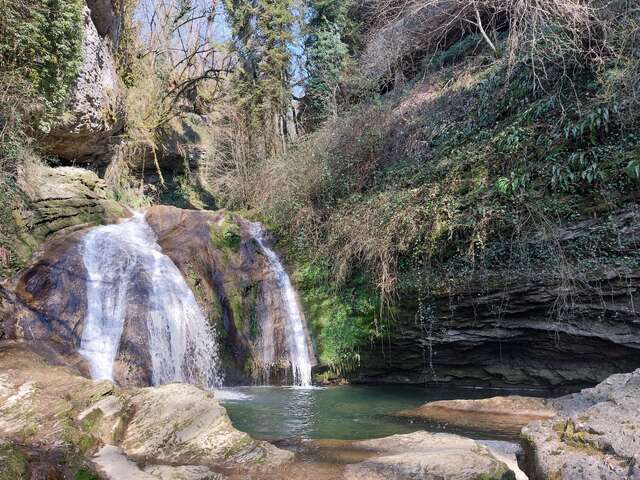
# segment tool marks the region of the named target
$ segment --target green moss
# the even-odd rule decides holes
[[[300,258],[298,266],[293,276],[301,295],[301,299],[304,305],[308,323],[311,327],[316,343],[316,349],[322,364],[330,367],[334,373],[344,373],[353,369],[359,365],[361,349],[368,345],[370,341],[383,335],[385,326],[377,324],[378,305],[375,292],[367,281],[361,277],[348,286],[340,288],[332,288],[327,280],[329,274],[322,266]]]
[[[255,311],[257,296],[259,289],[259,285],[249,285],[243,290],[234,284],[230,283],[225,285],[226,292],[236,329],[246,334],[250,334],[252,320],[255,316]]]
[[[74,480],[100,480],[100,477],[95,472],[85,469],[79,469],[74,476]]]
[[[572,420],[569,420],[564,423],[564,427],[561,433],[561,440],[570,447],[571,447],[592,456],[600,456],[605,453],[590,437],[588,433],[580,430],[577,430],[575,424]],[[554,424],[554,431],[556,426]]]
[[[58,419],[62,427],[62,439],[66,442],[80,455],[85,455],[91,452],[98,443],[97,439],[90,433],[85,432],[82,426],[78,427],[73,420],[75,412],[71,411],[59,413]],[[88,421],[87,426],[95,426],[95,422],[97,421],[97,417],[93,417],[93,421]],[[98,417],[102,417],[102,412],[100,412]]]
[[[100,423],[104,415],[101,409],[96,408],[87,415],[82,421],[80,427],[83,431],[88,432],[93,432]]]
[[[211,237],[215,246],[221,249],[229,249],[235,252],[238,250],[242,239],[240,232],[240,227],[234,221],[226,215],[221,224],[213,227],[211,231]]]
[[[0,480],[26,480],[29,478],[28,465],[28,460],[26,456],[14,446],[10,444],[0,446]]]
[[[226,293],[229,304],[230,309],[232,314],[234,323],[237,329],[241,330],[243,321],[244,311],[242,300],[242,297],[239,291],[234,285],[228,284],[226,286]]]
[[[36,241],[27,234],[26,226],[22,223],[21,218],[16,212],[26,208],[25,201],[9,178],[0,179],[0,279],[9,277],[14,275],[23,268],[31,257],[33,251],[37,245]]]

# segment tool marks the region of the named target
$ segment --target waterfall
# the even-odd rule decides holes
[[[251,233],[265,256],[275,277],[281,296],[286,318],[286,340],[291,368],[295,385],[307,387],[312,385],[311,372],[312,365],[307,336],[304,326],[304,318],[295,291],[288,275],[278,256],[266,243],[264,237],[264,231],[262,225],[254,222],[251,226]]]
[[[220,386],[221,380],[217,367],[217,352],[215,336],[179,270],[170,258],[163,254],[153,231],[147,223],[142,213],[136,213],[132,218],[118,224],[93,228],[83,238],[81,244],[82,257],[87,273],[87,310],[81,342],[80,353],[89,360],[93,379],[113,379],[113,365],[118,353],[133,288],[147,292],[149,297],[142,316],[133,320],[146,322],[148,334],[148,348],[151,361],[153,384],[158,385],[175,381],[202,384],[209,387]]]

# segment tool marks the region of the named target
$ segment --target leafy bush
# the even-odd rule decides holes
[[[0,21],[0,70],[14,72],[29,81],[36,95],[43,99],[42,111],[33,112],[37,128],[44,133],[48,131],[54,118],[60,114],[72,82],[78,74],[83,59],[83,24],[85,3],[81,0],[4,0],[0,2],[2,14]]]
[[[225,216],[220,225],[212,226],[211,231],[211,237],[214,245],[223,250],[228,250],[237,251],[241,242],[241,234],[239,225],[234,222],[233,218]]]

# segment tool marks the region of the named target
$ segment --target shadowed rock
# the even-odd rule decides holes
[[[637,310],[640,300],[640,270],[612,263],[611,267],[591,270],[573,278],[557,278],[552,272],[534,271],[526,273],[500,270],[488,272],[489,277],[452,288],[451,292],[435,292],[422,302],[430,313],[424,319],[417,318],[418,300],[412,296],[403,297],[389,341],[362,354],[361,368],[352,380],[359,382],[415,383],[441,383],[503,387],[528,386],[562,390],[594,385],[615,373],[632,371],[640,366],[640,315]],[[615,257],[635,257],[640,241],[640,211],[631,209],[606,219],[584,221],[556,232],[558,240],[563,247],[587,244],[599,235],[615,235]],[[535,251],[543,240],[532,235],[529,246]]]

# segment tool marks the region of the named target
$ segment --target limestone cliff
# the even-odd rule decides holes
[[[69,161],[107,165],[114,145],[118,141],[113,137],[123,129],[125,119],[123,90],[116,69],[113,53],[117,45],[119,28],[119,19],[115,14],[111,0],[89,0],[85,9],[83,54],[84,60],[80,72],[72,85],[65,104],[65,114],[41,143],[46,152]]]

